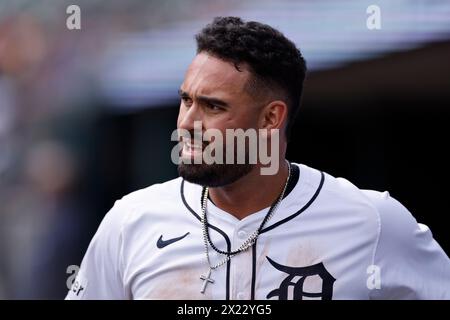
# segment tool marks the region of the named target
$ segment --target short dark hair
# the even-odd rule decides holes
[[[303,83],[306,73],[306,63],[300,51],[293,42],[288,39],[279,31],[268,25],[253,21],[245,22],[240,17],[217,17],[196,35],[197,53],[205,52],[223,60],[232,62],[239,71],[239,64],[244,63],[249,66],[254,77],[254,86],[261,90],[265,88],[272,88],[281,92],[288,107],[288,117],[285,135],[289,138],[294,121],[299,109],[303,88]]]

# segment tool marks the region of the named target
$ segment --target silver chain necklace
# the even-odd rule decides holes
[[[203,188],[201,203],[201,207],[202,215],[201,219],[205,252],[205,254],[209,269],[206,275],[201,275],[200,279],[204,282],[203,283],[200,293],[204,294],[208,283],[215,283],[211,276],[212,271],[227,263],[232,257],[247,250],[254,245],[264,225],[271,219],[279,205],[283,199],[291,176],[291,165],[287,160],[288,168],[288,175],[283,189],[281,193],[269,210],[258,229],[256,230],[241,244],[237,250],[229,252],[219,250],[213,243],[209,235],[206,209],[209,191],[207,186]],[[226,256],[224,259],[213,265],[210,260],[209,251],[209,245],[218,253]]]

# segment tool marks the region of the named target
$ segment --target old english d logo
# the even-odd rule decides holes
[[[293,286],[292,295],[292,300],[301,300],[305,297],[314,298],[320,298],[323,300],[331,300],[333,292],[333,284],[336,279],[327,271],[322,263],[315,264],[310,266],[302,267],[291,267],[282,265],[277,263],[268,257],[267,258],[272,266],[278,270],[287,274],[287,276],[281,283],[279,288],[271,291],[266,298],[278,297],[280,301],[288,299],[289,286]],[[322,291],[317,293],[305,292],[303,288],[305,280],[311,276],[319,276],[322,280]],[[296,278],[298,278],[297,282],[292,281]]]

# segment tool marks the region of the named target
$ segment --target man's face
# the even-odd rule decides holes
[[[194,145],[194,121],[201,121],[202,127],[202,133],[209,129],[218,129],[224,138],[226,137],[226,129],[239,129],[257,128],[261,105],[254,101],[246,89],[247,82],[251,76],[250,72],[244,67],[239,66],[239,72],[233,64],[204,53],[199,53],[189,67],[180,89],[181,102],[177,124],[178,129],[183,129],[189,131],[192,139],[186,143],[187,139],[183,139],[184,144],[181,154],[182,158],[193,158],[201,153],[209,142],[204,142],[202,146]],[[189,164],[181,163],[178,168],[180,175],[188,181],[202,185],[216,187],[230,184],[250,172],[254,164],[235,164]],[[226,140],[222,144],[226,147]]]

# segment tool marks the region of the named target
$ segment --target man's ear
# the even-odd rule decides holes
[[[260,128],[266,129],[270,132],[271,129],[279,129],[280,131],[284,130],[285,125],[287,118],[288,108],[285,102],[278,100],[271,102],[262,108],[261,112],[260,121]]]

